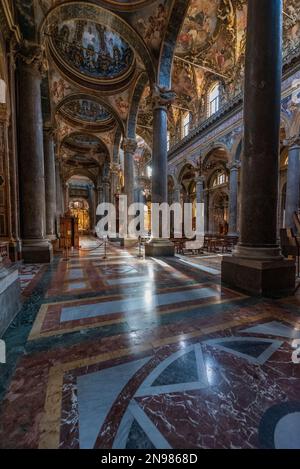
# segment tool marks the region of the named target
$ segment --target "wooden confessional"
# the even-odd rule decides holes
[[[66,216],[60,218],[60,244],[59,242],[60,249],[64,249],[69,248],[79,249],[79,236],[78,219],[68,214],[64,215]]]

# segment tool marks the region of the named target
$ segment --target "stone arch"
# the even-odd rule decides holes
[[[122,135],[122,131],[120,127],[117,127],[117,129],[115,135],[113,149],[113,157],[112,159],[114,164],[118,164],[119,162],[119,154],[121,139]]]
[[[183,161],[177,169],[177,170],[174,176],[175,177],[178,184],[180,184],[183,173],[186,167],[189,167],[194,169],[192,170],[196,170],[196,166],[194,162],[195,161],[186,160],[184,161]]]
[[[146,84],[147,86],[148,78],[145,73],[141,73],[136,81],[134,91],[131,99],[131,103],[128,117],[127,124],[126,134],[128,138],[136,139],[136,127],[139,107],[140,101],[144,91]]]
[[[205,165],[214,154],[214,152],[219,151],[220,151],[224,152],[224,156],[226,153],[226,158],[228,163],[230,160],[230,153],[231,153],[229,149],[224,143],[220,142],[215,142],[211,145],[210,145],[208,149],[203,153],[202,158],[202,165],[205,166]]]
[[[291,135],[291,128],[292,124],[291,120],[287,114],[283,112],[281,112],[281,122],[280,120],[281,129],[284,129],[286,137],[287,138],[289,138]]]
[[[211,195],[209,202],[209,232],[216,234],[227,234],[228,230],[229,214],[229,193],[228,189],[222,188],[215,190]]]
[[[244,137],[242,133],[239,135],[238,136],[233,144],[231,152],[231,159],[233,162],[236,161],[241,161],[241,157],[243,152],[243,149]]]
[[[300,111],[296,111],[293,117],[290,127],[289,137],[293,137],[299,135],[300,135]]]
[[[97,180],[96,176],[92,172],[85,168],[73,168],[65,173],[63,178],[65,183],[67,183],[72,177],[77,176],[83,176],[88,178],[93,183],[96,188],[97,184]]]
[[[157,81],[158,85],[164,88],[170,89],[171,88],[173,61],[177,38],[179,33],[187,11],[189,6],[189,0],[177,0],[173,2],[173,7],[170,14],[168,23],[168,27],[161,47],[157,77]]]

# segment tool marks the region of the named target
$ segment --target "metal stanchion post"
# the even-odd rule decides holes
[[[142,249],[142,240],[140,235],[138,238],[139,249],[138,258],[143,258]]]
[[[105,235],[104,240],[104,255],[103,259],[106,260],[107,258],[107,238]]]

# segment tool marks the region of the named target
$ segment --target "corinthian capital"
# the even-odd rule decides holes
[[[176,98],[176,94],[175,92],[164,87],[160,87],[159,85],[154,85],[152,93],[153,108],[162,107],[167,107],[173,103]]]
[[[124,151],[125,153],[129,153],[134,154],[137,148],[137,143],[135,139],[131,138],[126,138],[125,140],[124,138],[123,145]]]
[[[46,61],[43,48],[38,44],[31,42],[25,40],[20,48],[17,52],[16,57],[20,59],[22,63],[30,67],[32,70],[34,72],[42,74],[47,70],[47,61]]]
[[[241,162],[238,160],[234,160],[230,162],[227,165],[227,169],[231,171],[238,170],[239,170],[241,166]]]
[[[300,135],[295,135],[283,141],[283,143],[285,146],[290,147],[300,146]]]

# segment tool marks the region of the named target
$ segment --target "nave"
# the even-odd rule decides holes
[[[216,255],[164,258],[139,258],[137,247],[125,251],[116,243],[109,243],[106,250],[102,242],[93,238],[82,238],[80,250],[70,252],[69,261],[57,256],[52,264],[35,269],[35,274],[24,290],[22,309],[4,336],[9,352],[3,374],[0,378],[2,404],[1,409],[0,448],[145,448],[299,448],[300,380],[299,366],[292,362],[292,340],[300,338],[299,295],[278,300],[250,297],[225,287],[220,284],[220,256]]]

